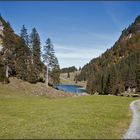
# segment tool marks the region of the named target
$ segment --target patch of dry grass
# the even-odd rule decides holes
[[[38,82],[37,84],[32,84],[25,81],[23,81],[14,77],[10,78],[10,83],[6,85],[2,84],[0,84],[2,86],[6,87],[10,90],[20,91],[24,93],[25,94],[29,95],[44,96],[48,98],[59,98],[70,97],[74,95],[72,94],[67,94],[62,91],[58,90],[55,89],[49,86],[47,90],[46,87],[47,86],[43,83]]]
[[[76,72],[71,72],[70,74],[70,78],[67,78],[67,73],[61,73],[60,76],[60,80],[62,84],[69,84],[81,86],[86,87],[86,80],[85,82],[83,81],[79,81],[76,83],[75,84],[74,78],[77,72],[78,75],[80,72],[81,71],[74,71]]]

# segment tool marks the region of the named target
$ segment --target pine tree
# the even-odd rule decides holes
[[[93,94],[97,92],[97,90],[96,83],[97,85],[96,81],[95,76],[90,76],[87,82],[86,89],[89,94]]]
[[[25,45],[28,46],[29,46],[29,37],[27,31],[27,30],[23,24],[20,34],[21,37],[23,41],[24,40]]]
[[[67,76],[67,78],[70,78],[70,73],[68,71]]]
[[[117,68],[116,71],[116,81],[115,86],[116,84],[115,89],[114,95],[122,94],[120,93],[125,91],[125,87],[123,79],[121,73]]]
[[[36,76],[36,72],[34,70],[34,66],[31,59],[29,59],[29,63],[27,77],[27,81],[31,83],[36,83],[37,81]]]
[[[35,28],[34,27],[33,32],[31,36],[31,44],[29,44],[29,40],[27,32],[27,30],[23,24],[23,26],[21,30],[20,36],[15,34],[9,23],[4,21],[0,15],[0,19],[2,22],[4,27],[3,34],[5,35],[1,36],[3,40],[3,47],[0,56],[0,60],[1,58],[2,62],[0,62],[0,73],[1,71],[4,72],[1,76],[3,80],[5,75],[5,82],[9,75],[11,75],[15,76],[23,80],[26,80],[30,82],[34,83],[40,80],[41,81],[39,78],[42,78],[43,80],[43,74],[42,72],[44,68],[44,64],[42,63],[40,59],[41,55],[40,46],[40,41],[39,36]],[[30,46],[28,45],[31,45],[32,49],[29,49]],[[0,80],[1,82],[1,77]]]
[[[101,78],[101,92],[103,95],[104,91],[104,75],[102,75]]]
[[[51,78],[53,82],[53,84],[59,83],[60,81],[60,70],[58,60],[56,56],[55,55],[54,47],[50,39],[48,38],[46,41],[46,46],[45,44],[44,49],[43,60],[46,65],[47,70],[46,71],[46,86],[48,86],[48,76],[50,75]]]
[[[27,77],[26,75],[26,80],[32,83],[35,83],[35,74],[33,70],[32,57],[32,53],[29,47],[29,37],[27,31],[27,30],[23,24],[20,34],[20,35],[22,42],[26,49],[25,53],[25,57],[26,56],[24,61],[25,61],[26,68],[27,74],[26,73]]]
[[[107,80],[105,88],[105,94],[111,94],[112,91],[111,82],[110,74],[109,73]]]
[[[16,53],[16,73],[17,77],[23,80],[27,80],[27,73],[28,75],[27,68],[27,62],[26,64],[27,60],[27,53],[28,49],[23,40],[23,39],[20,38],[19,41],[18,48],[17,46]]]
[[[60,69],[58,68],[53,68],[51,72],[50,71],[50,76],[52,80],[52,84],[55,85],[59,83],[60,83]]]
[[[126,78],[125,83],[125,87],[128,88],[132,88],[136,86],[135,79],[135,73],[133,72],[131,67],[129,67]]]
[[[15,56],[16,42],[15,44],[16,37],[12,28],[11,27],[10,23],[8,22],[4,22],[3,27],[4,25],[3,35],[4,33],[3,40],[3,55],[4,65],[6,72],[6,76],[8,79],[9,75],[9,70],[11,70],[11,74],[14,70],[15,72],[15,62],[14,64],[15,60]]]
[[[33,68],[33,71],[35,72],[33,72],[35,76],[37,82],[38,80],[39,82],[41,71],[42,73],[42,69],[41,56],[41,52],[40,39],[39,35],[36,29],[34,28],[33,27],[32,32],[30,38],[31,42],[32,52],[32,59],[31,57],[32,61],[34,70]]]
[[[114,65],[112,69],[111,69],[109,74],[108,75],[106,84],[105,89],[105,94],[115,94],[116,88],[116,69]]]
[[[3,53],[4,55],[3,50],[3,36],[4,38],[3,29],[4,29],[3,26],[3,19],[0,15],[0,82],[4,82],[6,78],[5,72],[5,68],[3,67],[5,67],[4,63],[4,59],[2,58],[4,57]]]
[[[114,94],[116,89],[115,85],[116,87],[116,69],[114,65],[110,73],[108,79],[109,77],[108,81],[109,79],[109,86],[108,84],[109,88],[108,86],[109,90],[109,93],[107,94]]]
[[[122,78],[120,73],[117,69],[115,65],[113,65],[112,69],[111,69],[109,74],[108,75],[105,88],[105,94],[110,94],[117,95],[121,93],[123,90],[124,92],[124,86]]]

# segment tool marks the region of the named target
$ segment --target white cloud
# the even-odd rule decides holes
[[[93,58],[97,57],[102,54],[105,50],[101,49],[90,48],[75,46],[67,46],[58,44],[54,44],[56,53],[56,55],[58,58],[60,65],[61,69],[63,67],[73,66],[74,65],[77,67],[85,65],[87,63]]]

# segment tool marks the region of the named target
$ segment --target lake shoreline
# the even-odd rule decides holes
[[[54,88],[58,90],[64,91],[64,92],[69,94],[70,93],[77,95],[80,95],[78,96],[83,95],[88,95],[85,88],[82,86],[71,84],[57,84],[59,85],[55,85]]]

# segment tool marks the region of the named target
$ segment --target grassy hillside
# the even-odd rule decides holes
[[[4,85],[0,84],[0,131],[0,139],[7,138],[13,139],[15,138],[19,139],[24,138],[81,138],[120,138],[128,126],[131,117],[129,109],[129,104],[134,98],[121,97],[111,96],[92,96],[78,97],[58,99],[50,99],[40,96],[34,96],[34,94],[29,94],[30,88],[25,90],[17,89],[16,84],[15,87],[8,85]]]
[[[46,87],[44,83],[37,82],[39,83],[34,84],[28,83],[30,82],[23,81],[19,79],[15,78],[10,78],[10,83],[6,85],[2,84],[0,84],[1,93],[0,97],[1,95],[5,95],[8,94],[9,97],[9,95],[14,96],[10,94],[12,93],[11,92],[18,93],[20,93],[24,95],[24,94],[28,96],[43,96],[50,99],[55,98],[61,98],[70,97],[74,95],[72,94],[67,94],[62,91],[54,89],[55,88],[50,87],[49,86],[47,91]],[[8,91],[12,91],[10,92]]]
[[[83,81],[79,81],[76,83],[75,84],[74,78],[77,72],[78,75],[80,72],[81,71],[76,71],[74,72],[70,72],[70,78],[67,78],[67,73],[61,73],[60,76],[60,82],[63,84],[72,84],[81,86],[86,87],[86,80],[85,82]]]

